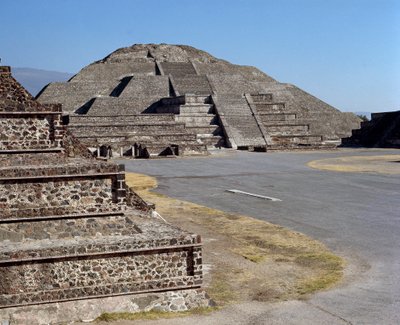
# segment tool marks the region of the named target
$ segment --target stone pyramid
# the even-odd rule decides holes
[[[205,154],[209,148],[231,147],[239,149],[263,151],[279,149],[325,148],[337,146],[342,138],[350,135],[352,129],[359,127],[360,120],[352,113],[343,113],[293,85],[279,82],[254,67],[237,65],[218,59],[203,51],[185,45],[141,44],[117,50],[101,60],[87,66],[66,83],[50,83],[37,97],[41,103],[61,103],[70,114],[70,128],[73,134],[94,151],[101,146],[111,146],[118,155],[126,155],[138,157],[165,154]]]

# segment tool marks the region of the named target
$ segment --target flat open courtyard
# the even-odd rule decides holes
[[[257,153],[226,151],[204,158],[195,158],[124,161],[127,171],[146,174],[156,177],[159,184],[157,191],[169,196],[230,212],[245,214],[301,232],[323,242],[336,253],[347,260],[347,264],[344,281],[334,289],[316,294],[306,301],[292,301],[270,304],[257,303],[228,308],[206,316],[191,316],[191,324],[231,324],[235,322],[245,324],[400,324],[400,211],[400,159],[372,159],[366,157],[373,156],[400,155],[400,150],[348,149],[328,152],[295,152]],[[337,171],[323,170],[311,168],[307,163],[323,159],[336,165],[341,161],[346,164]],[[265,198],[227,191],[232,189],[276,199],[270,200]],[[174,324],[184,324],[188,319],[173,319]],[[311,163],[312,167],[326,167],[327,163]],[[361,159],[338,159],[336,158],[355,156]],[[363,164],[359,171],[354,171],[355,164]],[[160,320],[153,323],[167,324],[169,320]],[[364,167],[370,163],[375,163],[375,168]]]

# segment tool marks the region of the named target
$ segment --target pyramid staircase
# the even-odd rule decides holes
[[[225,146],[225,139],[221,129],[218,117],[216,114],[214,107],[210,100],[210,96],[188,94],[182,96],[171,98],[165,98],[161,100],[160,105],[156,109],[156,113],[173,113],[175,117],[175,122],[184,124],[186,129],[192,134],[195,134],[197,143],[204,145],[207,149],[214,148],[220,148]]]
[[[161,74],[169,75],[171,91],[175,96],[171,98],[165,98],[160,101],[160,105],[155,109],[155,113],[160,114],[170,113],[175,114],[175,120],[179,123],[183,123],[189,132],[196,134],[196,139],[198,143],[205,145],[207,149],[224,147],[226,145],[223,132],[221,128],[219,119],[215,111],[215,107],[211,100],[212,88],[206,75],[198,75],[195,67],[192,62],[157,62]]]
[[[215,105],[220,120],[227,138],[231,146],[241,150],[260,151],[266,151],[267,140],[259,121],[258,121],[245,96],[241,94],[220,94],[212,96],[212,100]]]

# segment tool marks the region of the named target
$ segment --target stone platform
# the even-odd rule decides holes
[[[60,105],[40,105],[12,78],[9,67],[0,67],[0,125],[6,126],[0,130],[0,319],[12,324],[24,324],[16,315],[30,315],[29,324],[48,324],[47,320],[57,323],[67,320],[46,313],[56,309],[58,315],[65,315],[75,304],[70,301],[83,300],[82,305],[91,309],[112,311],[113,302],[106,308],[93,308],[89,299],[129,295],[124,301],[135,301],[134,311],[159,306],[167,310],[179,310],[208,304],[209,300],[201,290],[202,278],[201,238],[151,217],[154,206],[144,201],[125,184],[124,166],[97,160],[87,155],[87,150],[66,130]],[[133,294],[151,294],[146,298],[134,298]],[[80,315],[70,314],[68,320],[79,320]],[[176,296],[181,297],[181,303],[173,303]]]

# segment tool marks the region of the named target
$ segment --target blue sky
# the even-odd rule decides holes
[[[400,109],[400,0],[394,0],[214,0],[111,0],[0,0],[1,19],[0,24],[0,56],[4,65],[70,72],[77,72],[86,65],[105,56],[116,49],[136,43],[156,43],[189,44],[233,63],[255,66],[280,81],[294,84],[343,111],[380,111]]]

